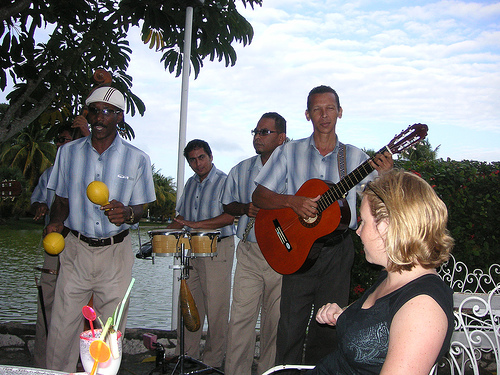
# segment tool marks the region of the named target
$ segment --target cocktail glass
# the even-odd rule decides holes
[[[86,372],[90,373],[94,364],[94,360],[90,353],[90,346],[93,341],[99,338],[102,331],[102,329],[94,329],[95,337],[92,337],[92,331],[90,330],[85,331],[80,334],[80,356],[82,364]],[[114,358],[112,353],[108,362],[98,363],[96,374],[101,375],[116,375],[120,367],[122,355],[122,334],[118,330],[117,334],[118,354],[118,358]]]

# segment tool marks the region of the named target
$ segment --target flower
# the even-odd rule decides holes
[[[409,171],[415,174],[420,177],[422,177],[420,173],[414,170]]]
[[[365,290],[366,289],[362,287],[362,286],[358,284],[355,288],[354,286],[353,292],[357,295],[358,295],[362,294]]]

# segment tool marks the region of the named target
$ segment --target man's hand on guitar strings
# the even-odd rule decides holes
[[[290,195],[289,198],[289,205],[297,215],[301,217],[305,220],[316,217],[318,212],[317,208],[318,206],[317,201],[321,198],[321,194],[314,198],[311,198],[302,196],[298,196]]]
[[[374,168],[381,174],[386,172],[392,169],[394,165],[394,162],[392,158],[392,154],[388,151],[386,151],[382,154],[378,154],[373,157],[373,159],[369,160],[370,165]]]

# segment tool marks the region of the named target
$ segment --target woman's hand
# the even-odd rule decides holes
[[[316,318],[317,322],[321,324],[327,324],[332,326],[336,325],[338,318],[344,310],[335,303],[328,303],[320,308],[317,313]]]

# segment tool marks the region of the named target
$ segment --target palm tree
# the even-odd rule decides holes
[[[167,218],[175,216],[176,188],[173,177],[166,177],[160,174],[160,170],[156,171],[154,165],[152,165],[154,185],[155,185],[156,201],[149,206],[150,216],[157,217]]]
[[[46,134],[49,129],[41,127],[39,124],[31,124],[20,133],[17,137],[2,144],[0,156],[0,165],[19,169],[27,181],[31,189],[37,184],[39,177],[43,172],[47,168],[52,164],[55,158],[56,151],[56,147],[53,143],[46,140]]]
[[[433,149],[428,139],[427,138],[422,141],[418,143],[414,146],[404,151],[398,156],[398,160],[407,161],[432,161],[437,159],[438,149],[439,151],[440,145]]]

